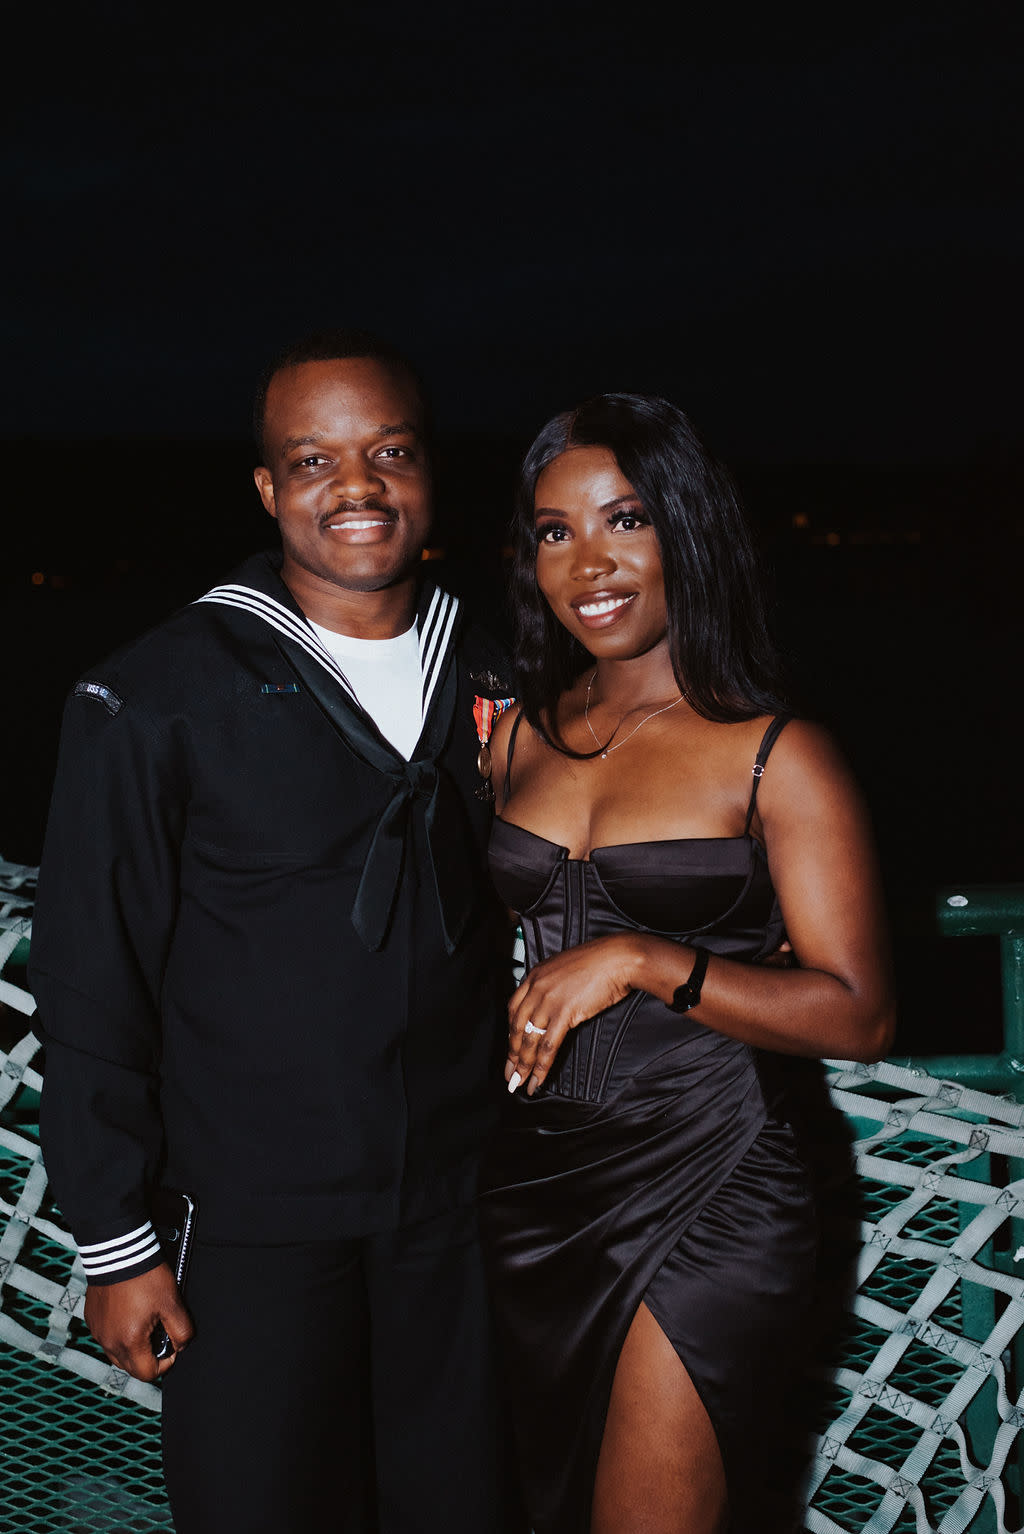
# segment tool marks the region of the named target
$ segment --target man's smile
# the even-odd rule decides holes
[[[393,508],[374,498],[363,505],[344,504],[321,518],[321,529],[343,537],[347,542],[373,542],[380,534],[382,530],[389,529],[398,522],[398,515]]]
[[[364,519],[350,518],[329,520],[326,525],[329,529],[339,531],[360,531],[389,525],[393,519],[389,517],[377,517]]]

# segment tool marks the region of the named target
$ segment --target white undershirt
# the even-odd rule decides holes
[[[334,632],[312,622],[314,631],[346,676],[362,708],[370,715],[380,732],[406,759],[410,759],[421,732],[423,678],[416,625],[396,638],[367,640]]]

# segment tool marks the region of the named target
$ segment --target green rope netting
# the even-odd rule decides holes
[[[832,1099],[854,1127],[856,1167],[863,1211],[857,1276],[843,1356],[833,1375],[838,1412],[821,1434],[807,1492],[806,1528],[816,1534],[855,1530],[878,1534],[894,1529],[956,1534],[969,1528],[1006,1531],[1009,1510],[1019,1520],[1019,1455],[1024,1403],[1020,1388],[1024,1372],[1024,1105],[885,1063],[869,1066],[827,1061]]]
[[[1024,1407],[1024,1224],[1024,1106],[901,1067],[826,1061],[831,1097],[851,1128],[860,1204],[855,1292],[848,1298],[838,1365],[817,1381],[817,1399],[829,1403],[812,1436],[803,1521],[809,1534],[1005,1534],[1020,1515],[1019,1453]],[[0,1359],[5,1387],[0,1529],[28,1533],[167,1530],[172,1527],[159,1479],[158,1388],[131,1379],[104,1359],[81,1322],[85,1283],[70,1239],[50,1198],[38,1142],[39,1045],[28,1027],[34,1005],[23,986],[35,872],[0,862],[0,1022],[5,1029],[0,1050]]]

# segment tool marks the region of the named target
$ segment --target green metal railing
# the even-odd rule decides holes
[[[992,1092],[1007,1093],[1024,1102],[1024,884],[1004,883],[954,886],[936,893],[930,928],[941,937],[958,938],[998,935],[1000,950],[1003,1049],[997,1054],[944,1054],[913,1057],[893,1056],[893,1061],[938,1077]]]

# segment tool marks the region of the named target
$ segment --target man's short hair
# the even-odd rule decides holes
[[[267,463],[263,440],[267,394],[270,383],[277,373],[287,368],[311,362],[366,358],[381,362],[396,370],[404,371],[414,384],[421,409],[424,434],[429,439],[431,422],[429,400],[423,380],[417,368],[404,353],[385,339],[368,330],[357,328],[337,328],[316,331],[284,349],[264,368],[258,380],[253,409],[253,427],[256,446],[262,464]]]

